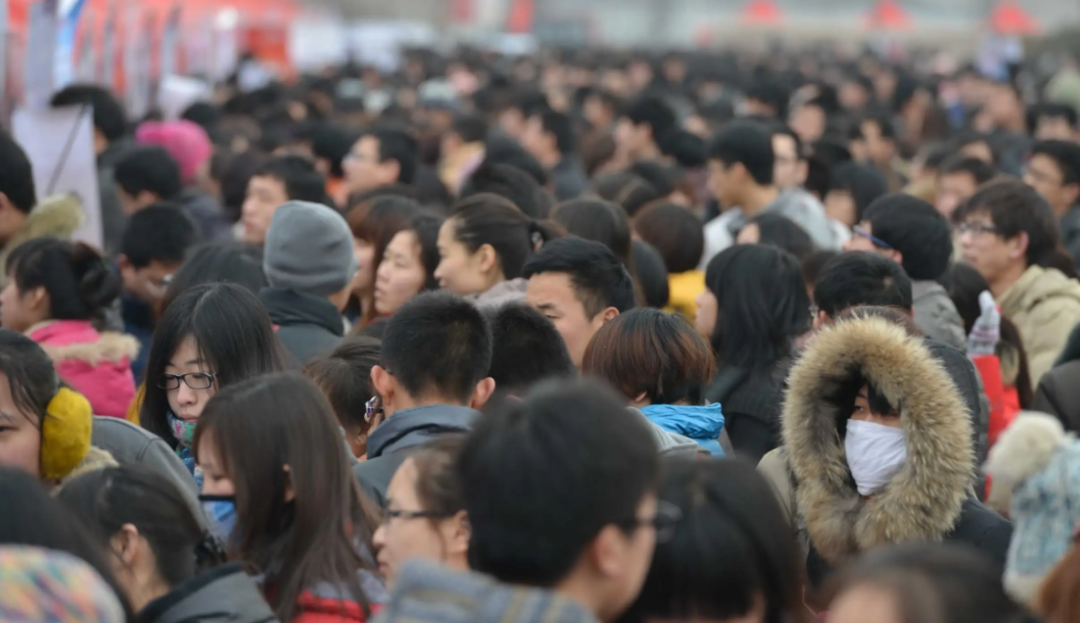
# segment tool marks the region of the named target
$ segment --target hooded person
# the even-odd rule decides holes
[[[831,569],[876,547],[912,541],[959,541],[973,546],[993,561],[1003,564],[1011,532],[1011,524],[979,503],[972,488],[975,463],[970,419],[959,390],[922,340],[886,318],[857,316],[821,331],[792,370],[782,420],[783,446],[765,456],[759,465],[789,513],[790,524],[804,550],[810,586],[818,586]]]
[[[302,364],[333,349],[344,335],[345,325],[341,312],[348,303],[352,278],[357,272],[358,262],[353,250],[353,237],[346,221],[335,210],[320,204],[292,201],[281,206],[275,213],[267,233],[263,264],[269,286],[261,291],[260,298],[268,311],[283,345],[297,363]]]

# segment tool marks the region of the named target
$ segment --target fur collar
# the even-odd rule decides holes
[[[797,485],[797,509],[805,521],[813,546],[831,564],[877,546],[905,541],[941,540],[954,529],[974,475],[974,455],[971,443],[971,426],[965,403],[944,368],[932,357],[920,338],[910,337],[903,329],[879,317],[844,321],[820,333],[793,369],[782,420],[783,437]],[[866,501],[859,496],[847,466],[840,425],[850,414],[851,405],[843,390],[860,377],[873,384],[894,405],[899,405],[907,445],[908,463],[886,488]]]
[[[54,362],[69,361],[82,361],[92,366],[96,366],[102,363],[114,364],[135,359],[140,349],[140,345],[137,339],[129,335],[112,332],[102,332],[98,341],[61,345],[39,344]]]

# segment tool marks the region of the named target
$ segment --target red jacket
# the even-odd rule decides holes
[[[976,356],[973,361],[983,381],[985,392],[990,404],[990,417],[988,434],[990,447],[995,444],[1002,431],[1010,425],[1020,411],[1019,399],[1016,387],[1006,387],[1002,379],[1000,358],[995,355]]]
[[[297,600],[297,608],[291,623],[366,623],[367,619],[363,608],[359,603],[332,598],[318,597],[310,591],[304,591]],[[381,609],[381,605],[371,604],[369,607],[372,617]]]

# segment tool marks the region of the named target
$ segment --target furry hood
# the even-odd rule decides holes
[[[74,195],[59,195],[42,200],[32,209],[23,225],[0,251],[1,282],[6,278],[6,259],[13,249],[30,240],[47,237],[54,237],[67,241],[82,223],[84,217],[81,202]]]
[[[797,484],[797,506],[815,549],[832,564],[880,545],[909,541],[941,540],[953,530],[974,477],[974,461],[970,418],[960,393],[944,368],[935,360],[920,338],[909,336],[904,329],[878,317],[844,321],[821,332],[792,370],[782,421],[783,439]],[[854,393],[863,382],[871,384],[900,411],[907,449],[907,463],[882,491],[865,500],[859,496],[848,467],[842,434],[843,424],[851,415]]]

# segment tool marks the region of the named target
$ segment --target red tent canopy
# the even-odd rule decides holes
[[[895,0],[881,0],[871,11],[867,17],[867,23],[870,28],[878,30],[905,30],[910,28],[912,20],[908,12]]]
[[[1010,0],[1004,0],[995,7],[990,18],[990,26],[996,33],[1004,35],[1030,35],[1037,34],[1040,29],[1034,18],[1016,3]]]
[[[743,8],[741,13],[743,22],[748,24],[761,25],[775,25],[780,23],[783,19],[783,13],[777,4],[772,0],[750,0]]]

